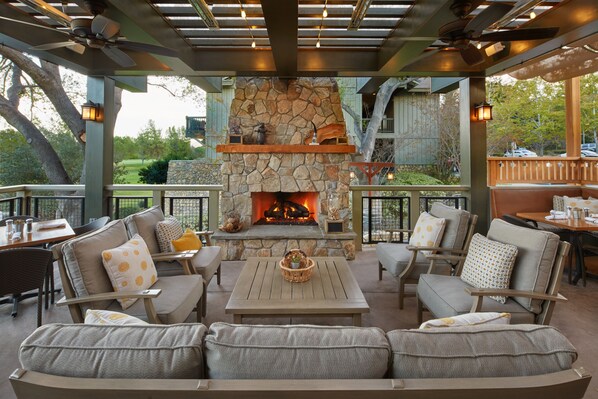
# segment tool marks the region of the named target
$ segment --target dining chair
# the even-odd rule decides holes
[[[48,266],[51,262],[52,258],[52,252],[46,249],[32,247],[34,248],[17,248],[0,251],[0,295],[4,295],[11,294],[10,298],[0,300],[0,303],[12,303],[13,307],[11,315],[16,318],[18,311],[18,302],[31,296],[20,295],[21,293],[37,289],[37,327],[41,325],[41,317],[42,295],[44,282]]]
[[[103,216],[105,217],[98,218],[88,223],[81,226],[73,227],[73,232],[74,230],[76,237],[96,230],[105,226],[111,219],[107,216]]]

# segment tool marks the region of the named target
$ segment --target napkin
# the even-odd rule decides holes
[[[566,220],[567,218],[568,217],[564,214],[557,214],[553,215],[549,215],[544,218],[547,220]]]
[[[583,219],[587,222],[598,224],[598,218],[591,216],[590,217],[586,217]],[[598,216],[597,214],[596,216]]]
[[[46,222],[38,224],[37,230],[44,230],[62,228],[66,227],[66,223],[64,222],[57,221],[55,222]]]

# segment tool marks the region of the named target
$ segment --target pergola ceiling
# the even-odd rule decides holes
[[[437,40],[439,27],[458,19],[449,8],[454,0],[371,0],[359,29],[347,30],[357,0],[232,0],[206,1],[220,29],[210,29],[187,0],[105,0],[107,8],[102,15],[120,23],[122,36],[129,40],[157,45],[178,50],[178,58],[126,51],[138,65],[124,69],[96,49],[89,48],[81,55],[64,48],[44,51],[29,49],[33,46],[65,40],[65,35],[5,20],[0,21],[0,41],[12,46],[89,75],[129,75],[166,74],[190,76],[207,91],[218,91],[219,85],[217,77],[243,75],[292,77],[297,76],[363,76],[378,81],[390,76],[426,76],[449,77],[486,76],[495,74],[598,32],[598,8],[596,0],[542,0],[502,1],[508,4],[530,6],[498,24],[501,31],[537,27],[559,27],[557,37],[550,39],[503,42],[507,49],[485,59],[482,64],[471,66],[464,62],[458,51]],[[18,1],[0,0],[0,16],[49,26],[64,30],[63,26]],[[69,2],[48,2],[72,18],[92,18],[81,0]],[[486,0],[468,15],[476,16],[496,0]],[[326,18],[321,17],[325,5],[328,13]],[[246,11],[246,18],[241,18],[241,7]],[[532,10],[538,16],[534,19],[529,18]],[[481,43],[485,47],[494,43]],[[320,48],[315,46],[319,38]]]

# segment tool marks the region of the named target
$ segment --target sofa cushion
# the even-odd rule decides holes
[[[376,254],[379,261],[386,270],[396,277],[400,275],[408,264],[410,259],[414,252],[408,250],[406,244],[386,243],[378,243],[376,246]],[[430,262],[419,250],[416,257],[414,270],[410,275],[426,273],[430,265]],[[436,263],[436,269],[435,273],[443,274],[447,274],[450,269],[447,263]]]
[[[139,234],[143,238],[152,254],[159,253],[160,251],[159,245],[156,237],[155,230],[157,223],[164,220],[164,215],[159,205],[157,205],[140,212],[127,216],[124,220],[129,237]]]
[[[511,277],[510,289],[546,293],[549,283],[560,240],[556,234],[550,232],[525,228],[512,225],[500,219],[496,219],[492,221],[487,237],[490,239],[509,244],[516,245],[518,249],[518,253]],[[539,314],[542,309],[542,300],[516,297],[513,299],[533,313]]]
[[[436,318],[443,317],[451,317],[470,312],[474,301],[473,297],[465,292],[465,288],[471,287],[459,277],[430,274],[423,274],[420,277],[417,287],[417,295],[420,300],[425,303],[427,307]],[[481,311],[486,312],[507,312],[511,314],[511,324],[534,323],[534,314],[530,312],[518,303],[512,298],[508,298],[505,304],[489,299],[484,299]]]
[[[122,220],[115,220],[101,228],[88,234],[68,240],[62,247],[63,258],[68,276],[77,297],[82,297],[95,294],[113,292],[112,284],[104,268],[101,255],[102,251],[119,246],[128,240],[126,229]],[[93,308],[106,308],[112,301],[96,301],[89,306]]]
[[[152,287],[152,289],[162,289],[161,294],[156,298],[152,299],[158,317],[162,323],[169,324],[184,323],[197,305],[203,293],[203,278],[199,275],[175,275],[173,276],[160,277]],[[136,317],[145,321],[148,321],[143,299],[137,301],[123,312],[119,302],[113,301],[107,309],[113,311],[119,311]]]
[[[205,246],[192,258],[191,263],[197,273],[201,275],[208,285],[219,266],[220,266],[222,258],[221,251],[221,247],[217,246]]]
[[[515,245],[506,244],[488,239],[477,232],[472,239],[470,248],[465,260],[461,276],[462,280],[478,288],[486,288],[509,289],[510,278],[518,250]],[[490,296],[490,298],[504,304],[506,301],[506,296]]]
[[[444,232],[440,246],[445,248],[462,249],[463,247],[467,232],[471,215],[468,211],[454,208],[439,202],[434,202],[430,211],[430,214],[437,217],[444,218],[446,223]]]
[[[201,324],[185,324],[169,326],[161,325],[134,325],[120,326],[73,324],[49,324],[40,327],[22,342],[19,352],[19,358],[23,369],[60,376],[87,378],[198,379],[204,377],[204,365],[202,349],[202,339],[206,332],[206,327]]]
[[[243,325],[233,325],[225,323],[214,323],[210,327],[204,346],[208,378],[223,379],[371,379],[384,377],[387,372],[390,361],[390,347],[383,331],[377,328],[341,327],[302,325],[289,326]]]
[[[391,344],[393,355],[391,378],[460,378],[524,376],[546,374],[571,369],[573,363],[577,358],[576,350],[566,337],[553,327],[532,325],[486,325],[480,326],[449,327],[441,329],[415,330],[397,330],[389,332],[387,336]]]

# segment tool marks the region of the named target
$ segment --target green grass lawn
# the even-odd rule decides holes
[[[120,164],[125,165],[126,171],[127,172],[124,177],[126,184],[142,184],[139,179],[139,171],[153,162],[155,160],[146,160],[142,163],[142,159],[128,159],[120,162]],[[152,195],[151,191],[117,191],[114,195],[141,196],[150,196]]]

